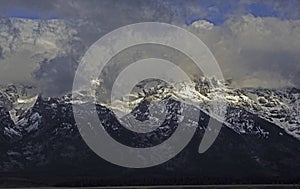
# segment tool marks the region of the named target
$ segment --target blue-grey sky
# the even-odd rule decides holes
[[[217,25],[224,23],[228,16],[238,13],[243,14],[251,14],[260,17],[276,17],[282,19],[299,19],[300,15],[299,10],[300,2],[296,0],[290,0],[284,1],[276,0],[262,1],[232,0],[228,1],[216,0],[167,0],[163,1],[157,0],[149,0],[145,1],[141,0],[122,0],[82,1],[60,1],[56,0],[50,1],[35,1],[9,0],[7,1],[1,1],[2,16],[9,17],[27,18],[34,19],[47,18],[45,19],[60,18],[72,18],[76,19],[81,16],[85,17],[93,16],[97,11],[101,12],[105,8],[110,8],[111,13],[125,12],[136,8],[135,12],[149,10],[150,11],[154,10],[163,14],[173,15],[175,20],[176,19],[190,23],[196,20],[205,19]],[[115,18],[123,15],[121,14],[115,14]],[[82,10],[86,8],[88,10]]]

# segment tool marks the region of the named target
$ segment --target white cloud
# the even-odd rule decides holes
[[[2,50],[2,56],[0,60],[0,84],[17,83],[34,83],[36,82],[32,76],[33,72],[39,69],[40,62],[45,59],[51,59],[68,53],[72,50],[70,50],[69,42],[75,38],[76,31],[68,28],[64,22],[59,20],[39,21],[38,20],[18,19],[9,19],[1,18],[0,22],[3,26],[0,32],[0,46]]]
[[[283,87],[289,85],[295,85],[300,87],[300,79],[296,76],[300,75],[300,20],[281,20],[277,18],[257,17],[250,15],[244,15],[247,11],[244,6],[255,3],[269,7],[283,15],[289,18],[299,18],[299,13],[298,8],[299,2],[293,1],[293,3],[273,0],[266,2],[242,0],[237,4],[237,8],[229,13],[224,13],[224,18],[228,18],[226,22],[221,26],[213,24],[205,20],[200,20],[195,22],[190,26],[185,27],[200,37],[208,46],[214,54],[220,65],[226,78],[232,78],[236,86],[245,87],[243,86]],[[82,19],[84,24],[80,25],[76,25],[78,34],[81,38],[84,45],[88,46],[95,42],[98,38],[112,30],[124,25],[138,22],[149,21],[158,21],[170,23],[183,23],[185,19],[192,15],[200,18],[205,18],[208,13],[212,13],[221,14],[222,4],[232,3],[233,2],[219,3],[206,9],[197,5],[202,4],[195,1],[188,1],[179,5],[174,4],[169,1],[162,3],[155,1],[103,1],[99,2],[69,1],[62,3],[58,1],[44,1],[40,3],[31,1],[27,2],[15,0],[16,1],[10,1],[6,4],[0,5],[0,10],[4,10],[8,7],[23,7],[35,12],[53,12],[60,18],[64,20],[73,20]]]
[[[192,26],[196,28],[196,29],[200,29],[211,30],[213,27],[214,26],[213,23],[209,22],[205,20],[198,20],[200,21],[196,21],[192,23]]]
[[[214,54],[220,65],[226,78],[232,78],[234,82],[235,86],[243,87],[254,86],[267,87],[269,88],[291,86],[300,84],[298,76],[300,71],[300,20],[281,20],[276,18],[266,17],[255,17],[252,15],[230,17],[222,26],[213,26],[207,33],[194,26],[204,21],[198,21],[187,28],[201,38],[208,46]]]

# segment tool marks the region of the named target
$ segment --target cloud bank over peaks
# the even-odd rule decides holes
[[[223,25],[215,26],[206,23],[206,21],[200,20],[185,27],[203,40],[211,50],[215,56],[226,78],[232,78],[234,87],[259,87],[274,88],[292,86],[300,87],[299,75],[300,69],[300,20],[282,20],[272,17],[258,17],[248,14],[249,15],[233,16],[229,17]],[[206,30],[199,30],[204,25],[209,25],[209,32]]]

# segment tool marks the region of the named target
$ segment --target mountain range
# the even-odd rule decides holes
[[[69,74],[68,70],[76,68],[76,61],[70,63],[66,70],[62,69],[60,58],[76,54],[76,60],[86,48],[82,43],[74,24],[58,20],[36,20],[0,18],[0,66],[6,68],[0,70],[0,187],[17,186],[95,186],[122,185],[225,184],[239,183],[244,184],[277,183],[300,184],[300,89],[292,87],[274,89],[260,88],[231,88],[228,83],[202,77],[192,83],[179,83],[172,87],[158,81],[141,82],[130,95],[129,107],[120,100],[113,103],[99,101],[95,104],[99,118],[112,138],[129,146],[143,148],[161,143],[174,133],[179,122],[186,127],[196,127],[196,131],[190,143],[176,156],[164,164],[144,169],[130,169],[113,165],[95,154],[82,139],[75,122],[72,105],[91,103],[87,90],[69,92],[51,97],[44,94],[35,82],[36,79],[54,89],[53,78],[65,79],[65,75]],[[158,111],[165,112],[166,118],[156,131],[142,134],[130,131],[123,126],[115,113],[121,110],[128,117],[132,117],[143,123],[157,121],[156,117],[149,110],[154,100],[167,108],[159,107]],[[211,132],[207,126],[210,119],[220,122],[217,116],[220,112],[211,106],[214,100],[220,101],[226,108],[225,118],[219,135],[211,147],[203,154],[198,153],[199,144],[205,132]],[[199,112],[199,119],[191,116],[185,117],[181,115],[181,107]],[[86,23],[82,21],[76,23],[79,28],[87,30]],[[79,113],[83,118],[92,112],[84,111]]]

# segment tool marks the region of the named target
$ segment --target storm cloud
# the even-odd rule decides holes
[[[88,47],[105,34],[119,27],[133,23],[150,21],[170,23],[183,27],[197,35],[211,50],[220,65],[226,79],[232,79],[231,87],[259,87],[274,88],[292,86],[300,87],[300,81],[299,77],[300,71],[300,26],[299,1],[268,1],[264,2],[258,1],[236,0],[228,2],[217,1],[213,3],[206,1],[164,1],[152,0],[148,1],[138,0],[114,0],[92,1],[60,1],[56,0],[48,1],[22,1],[12,0],[0,4],[0,9],[4,17],[6,12],[16,7],[38,14],[41,19],[48,19],[53,16],[66,21],[70,26],[76,30],[80,42],[70,54],[40,62],[40,69],[35,71],[35,78],[44,86],[52,85],[43,89],[46,94],[56,95],[67,92],[71,89],[73,76],[79,61]],[[269,12],[262,12],[257,15],[253,15],[250,10],[258,4],[262,4]],[[235,7],[226,11],[227,7]]]

